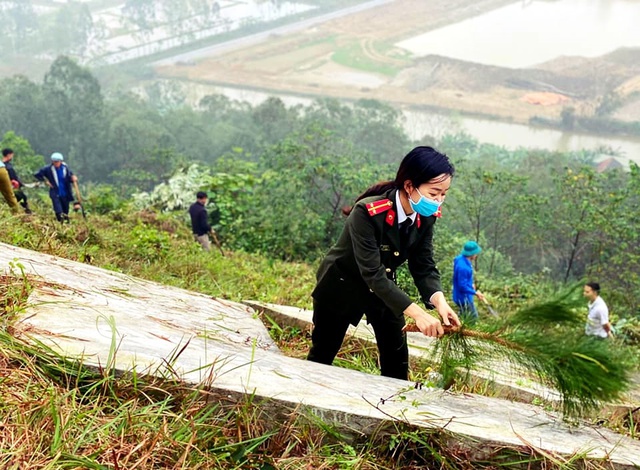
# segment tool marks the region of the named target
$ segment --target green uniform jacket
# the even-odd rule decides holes
[[[334,303],[337,311],[346,313],[354,325],[370,309],[380,310],[387,308],[396,315],[402,316],[404,310],[414,301],[394,283],[396,270],[406,259],[415,283],[426,305],[430,305],[429,300],[434,293],[441,290],[440,275],[433,259],[432,239],[435,216],[417,218],[406,245],[402,246],[397,220],[396,195],[397,190],[393,189],[382,195],[366,198],[356,203],[347,220],[341,236],[325,257],[317,273],[317,284],[311,296],[318,301]],[[388,206],[380,210],[371,210],[371,203],[377,208],[386,198]]]

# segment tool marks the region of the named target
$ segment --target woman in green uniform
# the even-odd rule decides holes
[[[349,325],[356,325],[364,314],[374,330],[378,347],[382,375],[406,380],[408,376],[408,350],[405,331],[405,315],[413,319],[421,332],[428,336],[442,336],[444,325],[460,325],[459,319],[444,297],[440,282],[440,275],[433,259],[432,237],[434,224],[440,213],[440,207],[450,186],[454,169],[447,156],[430,147],[421,146],[415,148],[404,157],[397,172],[395,180],[376,184],[364,192],[349,211],[345,226],[338,240],[323,260],[317,274],[317,284],[312,294],[314,302],[312,344],[308,360],[330,365],[340,348]],[[429,314],[395,284],[395,270],[406,261],[425,305],[436,308],[440,319]]]

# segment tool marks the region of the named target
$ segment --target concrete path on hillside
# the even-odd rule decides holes
[[[446,433],[449,442],[486,456],[487,450],[501,451],[508,445],[529,455],[532,450],[571,458],[577,456],[608,461],[615,468],[630,469],[640,461],[640,442],[601,428],[568,426],[552,414],[534,406],[471,394],[456,394],[433,388],[416,388],[414,383],[309,362],[284,356],[271,339],[253,309],[241,304],[130,277],[126,275],[0,243],[0,265],[6,275],[18,282],[24,270],[33,289],[26,307],[15,324],[16,335],[28,341],[40,341],[70,359],[80,360],[88,366],[113,367],[118,370],[160,375],[167,374],[169,363],[172,375],[192,385],[204,385],[220,400],[246,401],[245,394],[250,394],[277,416],[289,416],[293,412],[312,414],[352,436],[371,434],[394,422],[401,422],[417,428]]]

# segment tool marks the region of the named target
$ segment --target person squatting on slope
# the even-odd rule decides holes
[[[379,353],[381,375],[407,380],[409,363],[407,340],[405,330],[405,315],[415,320],[417,328],[426,336],[441,336],[444,332],[443,325],[460,325],[459,319],[447,302],[441,288],[439,272],[433,259],[433,229],[440,207],[450,186],[454,169],[447,156],[430,147],[423,146],[415,148],[403,158],[394,180],[373,185],[360,196],[353,207],[344,211],[348,216],[340,237],[321,263],[317,273],[317,283],[313,293],[313,321],[312,344],[307,360],[330,365],[340,348],[349,325],[357,325],[364,314],[374,330]],[[397,286],[395,270],[406,261],[425,305],[436,308],[440,318],[435,317],[425,311]]]
[[[51,164],[43,167],[33,176],[40,181],[44,181],[49,187],[49,194],[57,220],[63,223],[69,220],[69,205],[73,200],[72,183],[77,182],[77,178],[64,162],[64,157],[60,152],[55,152],[50,156]]]

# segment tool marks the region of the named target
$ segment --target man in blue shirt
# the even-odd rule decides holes
[[[460,316],[464,317],[469,321],[475,323],[478,318],[478,313],[474,303],[474,296],[477,296],[481,301],[485,302],[485,297],[480,291],[476,290],[473,280],[473,269],[472,262],[476,259],[478,254],[482,251],[479,245],[474,241],[469,241],[465,243],[460,255],[454,259],[453,280],[453,299],[460,310]]]
[[[40,181],[44,181],[49,187],[49,195],[52,201],[53,207],[57,220],[63,223],[70,220],[68,215],[70,202],[74,200],[72,189],[72,183],[77,181],[77,177],[72,172],[63,161],[64,159],[61,153],[56,152],[51,155],[51,165],[43,167],[33,176]]]

